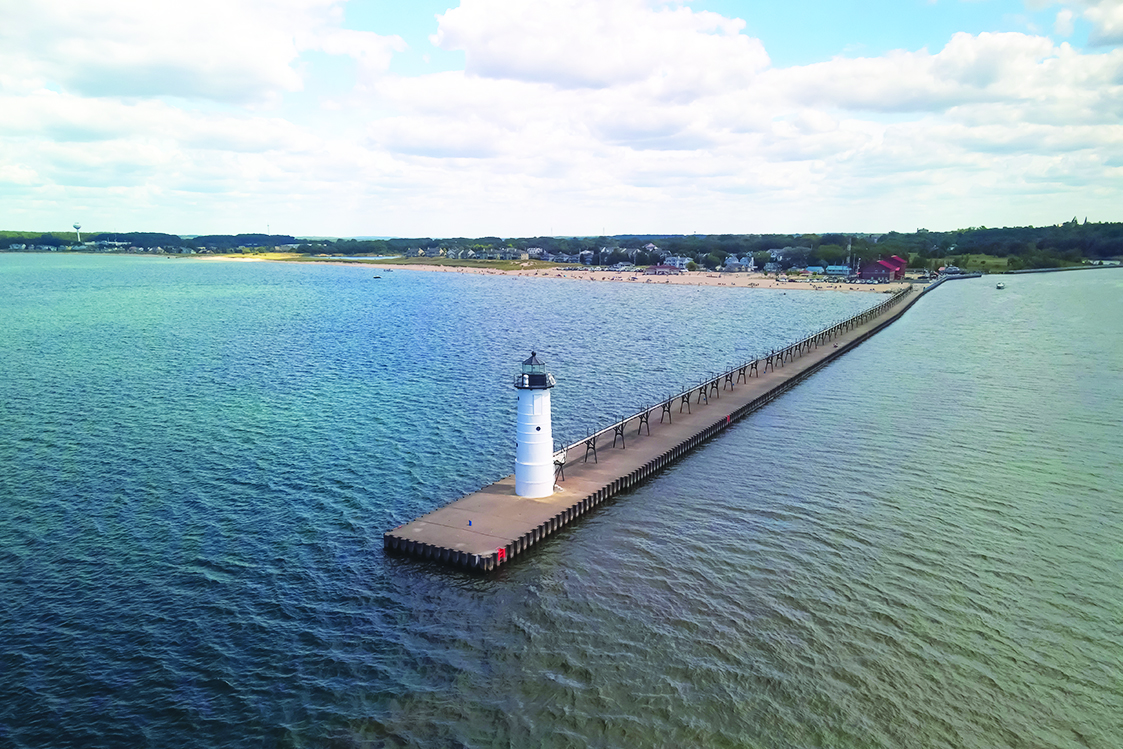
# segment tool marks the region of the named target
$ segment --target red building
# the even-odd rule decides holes
[[[863,279],[883,281],[900,280],[904,278],[907,261],[896,255],[886,260],[884,259],[862,265],[858,276]]]
[[[892,255],[886,262],[893,264],[897,269],[896,275],[894,276],[895,280],[901,280],[904,278],[906,269],[908,265],[908,261],[896,255]]]

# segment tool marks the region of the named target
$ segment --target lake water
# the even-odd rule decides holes
[[[1123,271],[1010,276],[1003,292],[984,279],[944,284],[880,334],[654,478],[627,492],[489,578],[384,556],[382,532],[512,471],[515,368],[535,348],[556,375],[555,430],[573,439],[730,362],[752,357],[880,301],[877,295],[614,284],[395,271],[375,280],[370,269],[183,259],[0,254],[0,745],[18,747],[728,746],[733,747],[1117,747],[1123,745],[1123,405]]]

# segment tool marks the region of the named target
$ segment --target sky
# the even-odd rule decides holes
[[[702,0],[671,2],[652,0],[196,0],[0,0],[0,230],[60,230],[78,221],[88,231],[161,231],[183,234],[266,232],[306,236],[446,237],[689,233],[854,232],[1052,224],[1072,220],[1123,221],[1123,0]]]

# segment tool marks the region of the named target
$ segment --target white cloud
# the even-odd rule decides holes
[[[1123,44],[1123,3],[1118,0],[1100,0],[1086,9],[1083,15],[1094,25],[1089,41],[1095,45],[1116,45]]]
[[[1123,44],[1123,0],[1025,0],[1026,7],[1034,11],[1039,11],[1055,5],[1065,6],[1058,12],[1054,29],[1059,36],[1070,36],[1074,31],[1074,20],[1076,11],[1091,24],[1092,28],[1089,34],[1089,43],[1094,46],[1114,46]]]
[[[1034,85],[1026,85],[1027,78],[1040,80],[1048,75],[1049,61],[1065,57],[1065,48],[1058,48],[1047,38],[1014,33],[971,35],[958,32],[939,53],[895,51],[879,58],[835,59],[827,62],[769,72],[775,85],[791,92],[792,97],[807,103],[884,112],[942,111],[954,106],[972,103],[1002,101],[1027,95],[1040,98],[1041,91]]]
[[[690,8],[635,0],[543,0],[510,2],[506,0],[463,0],[459,6],[441,15],[433,43],[447,50],[464,50],[469,74],[487,77],[542,82],[565,88],[596,88],[645,83],[664,98],[690,97],[744,84],[769,63],[762,43],[740,33],[745,23],[710,12],[694,12]]]
[[[38,175],[32,170],[18,164],[8,164],[0,163],[0,183],[12,183],[20,185],[32,185],[37,181]]]
[[[1074,31],[1074,14],[1072,10],[1066,8],[1058,12],[1054,24],[1054,30],[1059,36],[1068,37],[1072,35]]]
[[[143,140],[193,148],[238,152],[262,152],[281,149],[298,149],[307,136],[299,128],[280,118],[259,116],[253,117],[192,113],[157,100],[124,101],[108,98],[91,98],[45,90],[41,90],[26,96],[0,96],[0,136],[31,138],[39,136],[54,143],[91,143],[113,141]]]
[[[939,51],[915,50],[787,68],[771,68],[761,42],[743,34],[744,22],[674,4],[631,0],[466,1],[439,18],[433,41],[466,54],[467,70],[402,78],[387,71],[402,39],[342,28],[342,0],[205,0],[193,5],[129,2],[92,8],[46,0],[21,7],[0,33],[0,224],[66,207],[86,204],[124,228],[202,232],[273,228],[291,233],[449,235],[622,231],[729,231],[887,228],[992,223],[1033,210],[1073,212],[1084,182],[1100,185],[1090,199],[1117,205],[1123,157],[1123,49],[1091,53],[1028,34],[956,34]],[[332,110],[317,109],[318,90],[301,95],[298,110],[285,97],[307,85],[301,53],[313,50],[356,60],[358,87],[346,94],[333,93]]]
[[[301,50],[320,50],[355,57],[363,67],[386,70],[391,52],[405,47],[401,39],[339,29],[341,0],[195,0],[189,4],[173,0],[105,0],[93,3],[76,0],[38,0],[24,3],[6,2],[0,33],[0,90],[25,92],[53,85],[82,95],[143,97],[172,96],[241,103],[274,99],[277,95],[302,89],[303,81],[294,65]]]

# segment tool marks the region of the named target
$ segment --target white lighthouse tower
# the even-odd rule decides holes
[[[554,480],[553,445],[551,423],[550,389],[557,383],[549,372],[533,351],[530,357],[522,363],[521,374],[516,376],[515,386],[518,391],[517,424],[517,441],[515,479],[515,491],[518,496],[534,498],[553,494]]]

